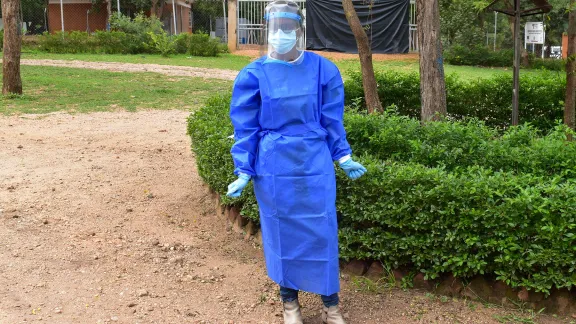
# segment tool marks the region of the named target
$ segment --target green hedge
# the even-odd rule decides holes
[[[566,145],[564,127],[559,125],[546,136],[540,136],[538,130],[528,124],[508,129],[500,135],[497,131],[476,120],[464,122],[441,122],[422,125],[419,120],[388,113],[381,117],[359,114],[346,114],[345,121],[349,140],[357,151],[369,154],[381,160],[417,163],[427,167],[436,167],[451,171],[473,166],[478,166],[497,171],[527,173],[542,176],[560,175],[564,178],[576,178],[576,145]]]
[[[232,200],[224,195],[227,190],[227,186],[237,178],[233,173],[234,167],[230,152],[231,147],[234,142],[229,136],[233,135],[233,128],[229,116],[230,94],[217,96],[208,100],[206,106],[192,114],[188,120],[187,132],[192,138],[192,147],[196,157],[198,171],[203,180],[214,190],[221,194],[222,201],[226,204],[241,207],[241,214],[259,224],[259,214],[251,182],[240,198]]]
[[[484,274],[506,281],[511,285],[547,292],[552,288],[570,287],[576,283],[576,178],[576,144],[565,142],[566,129],[558,125],[549,135],[541,136],[530,126],[512,127],[502,135],[478,121],[458,122],[439,122],[422,125],[418,121],[388,113],[370,116],[348,112],[345,117],[347,132],[356,157],[369,169],[367,175],[356,182],[347,179],[342,171],[337,171],[338,193],[337,207],[342,216],[340,224],[340,249],[342,258],[380,260],[394,267],[409,267],[424,272],[429,279],[450,272],[462,277]],[[243,214],[253,220],[258,221],[257,205],[250,186],[240,199],[230,200],[224,196],[228,184],[235,179],[230,152],[233,130],[229,117],[229,95],[212,98],[205,107],[194,113],[188,118],[188,129],[200,176],[222,196],[224,204],[240,206]]]
[[[52,53],[101,53],[110,54],[131,53],[135,39],[122,32],[110,32],[98,31],[91,35],[85,32],[71,31],[73,32],[58,32],[53,34],[45,33],[41,36],[39,46],[40,50]]]
[[[221,44],[219,39],[213,39],[205,34],[193,34],[185,33],[174,36],[170,36],[163,32],[156,33],[150,32],[146,35],[129,34],[121,31],[97,31],[91,34],[85,32],[73,31],[71,32],[58,32],[53,34],[45,33],[39,38],[39,49],[46,52],[57,53],[130,54],[139,54],[143,53],[169,55],[174,53],[185,54],[189,54],[193,56],[217,56],[221,53],[228,52],[226,44]]]
[[[483,46],[475,47],[472,48],[463,46],[456,45],[444,51],[444,58],[445,62],[454,65],[486,66],[491,67],[508,67],[512,65],[514,52],[513,50],[509,50],[493,51]]]
[[[548,293],[552,287],[570,287],[576,283],[575,263],[576,225],[576,181],[528,174],[501,173],[478,167],[463,168],[458,173],[411,163],[385,163],[369,157],[362,159],[368,170],[367,177],[355,182],[339,178],[337,205],[343,216],[340,228],[340,251],[342,257],[381,260],[392,267],[407,266],[422,271],[431,279],[443,273],[452,273],[456,276],[467,277],[479,274],[489,275],[515,286],[521,286]]]
[[[162,28],[162,23],[156,18],[139,14],[132,18],[122,15],[112,15],[111,20],[111,31],[98,31],[90,33],[76,31],[70,32],[58,32],[53,34],[45,33],[40,37],[40,50],[55,53],[76,53],[137,54],[146,53],[159,54],[166,56],[175,53],[183,54],[187,53],[193,56],[216,56],[220,53],[228,51],[227,46],[220,43],[220,39],[211,39],[207,34],[197,34],[183,33],[176,36],[169,36]]]
[[[483,121],[488,125],[494,127],[508,127],[511,118],[512,84],[512,76],[499,74],[491,78],[468,81],[463,81],[452,75],[446,76],[447,102],[448,112],[451,118],[460,119],[472,117]],[[553,72],[543,75],[522,75],[521,80],[520,103],[520,123],[530,122],[539,129],[548,130],[552,128],[563,115],[566,80],[562,75]],[[384,106],[396,105],[400,114],[416,118],[420,117],[420,81],[417,73],[401,73],[389,71],[376,73],[379,96]],[[347,105],[358,105],[362,103],[364,96],[360,72],[352,72],[345,85]]]
[[[513,67],[513,60],[514,50],[506,50],[494,51],[484,46],[468,47],[457,45],[443,51],[445,62],[454,65],[482,66],[489,67]],[[530,65],[526,68],[535,69],[542,69],[554,71],[564,71],[565,69],[566,61],[559,59],[543,59],[535,57],[532,53],[529,53],[528,61]]]
[[[530,68],[533,69],[540,69],[554,71],[565,71],[566,67],[566,60],[564,59],[551,59],[533,58],[530,63]]]

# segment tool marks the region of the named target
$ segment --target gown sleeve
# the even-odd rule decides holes
[[[321,78],[327,81],[321,83],[322,85],[321,125],[327,130],[327,141],[333,160],[336,161],[353,153],[346,138],[346,133],[343,125],[344,103],[344,88],[340,72],[334,64],[328,61],[323,69]]]
[[[252,69],[246,68],[239,73],[234,83],[230,111],[230,116],[234,129],[234,134],[235,142],[232,147],[231,152],[234,162],[235,168],[234,172],[237,176],[240,172],[251,176],[255,175],[254,167],[256,158],[259,139],[258,134],[261,129],[258,118],[260,109],[260,94],[258,78]]]

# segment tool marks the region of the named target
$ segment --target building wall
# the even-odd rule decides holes
[[[79,4],[63,4],[64,18],[64,31],[87,31],[88,27],[91,32],[98,30],[105,30],[107,14],[105,4],[98,10],[92,10],[88,16],[88,25],[87,22],[87,11],[92,8],[92,4],[88,3],[83,3]],[[48,4],[48,28],[51,33],[61,31],[61,17],[60,4]]]
[[[185,6],[179,5],[177,2],[176,7],[177,33],[192,32],[190,25],[190,8]],[[163,8],[164,16],[168,18],[163,21],[168,30],[172,33],[174,32],[173,24],[174,24],[172,13],[172,4],[170,3],[165,5],[164,10]]]
[[[181,5],[180,9],[181,13],[181,17],[182,25],[181,23],[182,28],[180,28],[181,32],[186,32],[191,33],[192,31],[190,24],[191,9],[190,8],[182,7]]]
[[[568,35],[563,35],[562,40],[562,58],[566,59],[568,56]]]

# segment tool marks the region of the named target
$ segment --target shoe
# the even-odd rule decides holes
[[[345,320],[344,320],[342,315],[340,312],[339,306],[334,306],[330,307],[323,307],[322,315],[322,319],[323,323],[328,324],[346,324]]]
[[[298,300],[294,300],[296,301],[288,302],[284,302],[283,305],[284,309],[283,313],[284,323],[287,324],[303,324],[303,321],[301,313],[300,306]]]

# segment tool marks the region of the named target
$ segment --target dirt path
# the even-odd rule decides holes
[[[113,112],[77,115],[61,114],[0,117],[0,274],[0,323],[46,322],[53,323],[279,323],[281,307],[278,301],[276,288],[266,277],[260,248],[253,242],[246,242],[228,230],[223,219],[214,216],[214,204],[197,174],[185,130],[186,111],[142,111],[137,113]],[[349,323],[498,323],[493,315],[504,316],[506,312],[459,300],[443,302],[419,292],[394,290],[383,295],[358,293],[350,279],[344,279],[342,297]],[[320,301],[314,296],[303,296],[306,323],[319,323]],[[562,323],[546,316],[536,321],[543,323]]]
[[[239,71],[203,68],[182,66],[175,66],[155,64],[142,64],[111,62],[90,62],[74,60],[57,60],[43,59],[39,60],[35,59],[22,59],[21,64],[25,65],[63,67],[102,70],[117,72],[153,72],[171,76],[184,76],[216,79],[229,80],[234,80]]]

